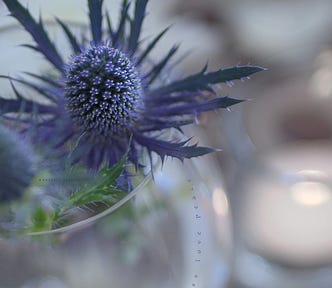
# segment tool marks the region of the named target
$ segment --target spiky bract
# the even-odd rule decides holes
[[[51,41],[42,21],[37,22],[18,0],[2,0],[11,13],[31,35],[37,46],[27,45],[40,53],[62,74],[59,80],[42,75],[28,74],[41,82],[37,84],[33,81],[3,76],[14,82],[22,83],[51,101],[53,105],[43,105],[32,100],[28,100],[12,85],[17,99],[0,99],[1,113],[9,119],[7,113],[23,111],[32,116],[30,120],[26,118],[22,124],[27,129],[35,126],[38,143],[50,143],[55,150],[68,158],[88,164],[88,168],[99,168],[104,161],[111,166],[118,162],[129,147],[128,159],[137,166],[141,163],[143,147],[150,154],[155,151],[162,159],[168,156],[182,159],[200,156],[215,151],[211,148],[188,144],[189,139],[182,141],[169,140],[164,136],[167,131],[174,128],[180,131],[182,126],[194,123],[201,112],[228,107],[243,101],[225,96],[219,96],[213,88],[213,84],[230,83],[235,80],[241,80],[264,69],[256,66],[238,66],[207,72],[207,67],[190,76],[178,79],[169,71],[179,46],[174,46],[160,59],[151,59],[150,54],[168,29],[164,30],[148,42],[141,41],[141,33],[148,0],[134,0],[135,6],[131,15],[130,1],[123,1],[119,21],[115,26],[112,22],[107,11],[102,10],[103,0],[88,0],[91,39],[79,40],[68,25],[57,19],[67,38],[74,55],[69,57],[69,61],[64,61],[56,46]],[[35,119],[43,119],[36,123]]]

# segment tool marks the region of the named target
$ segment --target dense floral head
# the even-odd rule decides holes
[[[32,126],[26,118],[23,126],[36,127],[38,143],[48,144],[60,154],[77,162],[85,163],[89,168],[99,168],[104,161],[111,166],[118,162],[128,150],[128,160],[137,165],[142,163],[143,151],[147,151],[150,157],[152,152],[156,153],[163,159],[168,156],[182,160],[203,155],[214,151],[214,149],[187,143],[191,138],[184,137],[183,141],[168,139],[165,134],[171,129],[181,130],[182,126],[195,123],[199,114],[204,112],[228,107],[243,101],[225,96],[219,96],[213,88],[214,84],[231,84],[235,80],[241,80],[264,69],[256,66],[236,66],[208,72],[206,67],[190,76],[178,78],[173,77],[172,69],[178,46],[174,46],[159,59],[151,59],[151,53],[168,29],[162,31],[151,39],[142,42],[141,35],[148,0],[123,1],[118,21],[114,24],[107,11],[103,11],[103,0],[87,0],[90,23],[90,39],[80,39],[67,24],[58,19],[58,23],[62,29],[74,54],[66,65],[58,48],[49,37],[42,20],[36,21],[27,9],[17,0],[3,0],[11,15],[15,17],[31,35],[36,45],[25,45],[44,55],[64,79],[64,82],[44,75],[28,74],[42,83],[5,76],[13,82],[20,82],[52,101],[54,105],[46,105],[27,99],[12,85],[16,96],[16,100],[0,99],[2,113],[18,113],[23,110],[32,116]],[[33,119],[42,119],[37,124]]]
[[[111,47],[107,44],[102,44],[97,46],[92,46],[87,49],[78,55],[73,55],[65,71],[65,87],[67,103],[67,109],[69,113],[76,125],[84,130],[105,136],[112,135],[120,135],[127,131],[137,115],[139,109],[139,105],[142,105],[141,97],[142,92],[141,81],[135,68],[129,59],[121,52],[117,49]]]
[[[31,147],[16,135],[0,124],[0,203],[18,198],[22,196],[24,191],[29,185],[35,173],[33,166],[34,162],[34,156]]]

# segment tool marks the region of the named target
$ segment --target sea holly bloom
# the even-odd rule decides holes
[[[65,60],[51,40],[43,25],[42,20],[36,21],[24,7],[16,0],[3,0],[12,16],[16,18],[31,35],[37,45],[25,45],[44,55],[59,73],[60,77],[56,79],[42,75],[28,73],[29,79],[8,77],[12,81],[16,99],[0,99],[2,117],[9,119],[8,113],[23,111],[32,117],[22,119],[22,125],[27,129],[34,127],[36,131],[34,139],[38,143],[49,143],[59,151],[69,154],[73,160],[86,163],[89,168],[98,169],[103,162],[107,162],[111,166],[120,160],[129,145],[128,160],[139,166],[143,148],[147,150],[150,156],[153,151],[163,159],[167,156],[175,157],[181,160],[206,154],[215,151],[211,148],[188,144],[190,139],[180,142],[170,141],[164,137],[168,130],[174,128],[180,131],[182,126],[194,123],[197,115],[205,111],[226,108],[243,100],[219,96],[213,89],[213,84],[230,83],[234,80],[241,80],[264,69],[254,66],[238,66],[207,72],[207,66],[197,73],[185,78],[162,80],[178,48],[174,46],[162,59],[150,62],[150,53],[168,29],[162,31],[148,43],[140,42],[142,26],[148,0],[135,0],[132,16],[130,12],[130,2],[123,0],[119,22],[115,25],[111,22],[108,12],[102,10],[103,0],[88,0],[91,37],[90,41],[79,41],[68,25],[57,19],[72,49],[72,56]],[[47,105],[26,99],[13,85],[17,82],[22,83],[48,99],[52,104]]]
[[[81,54],[72,56],[70,61],[65,70],[65,86],[66,104],[67,110],[77,127],[81,127],[83,131],[98,138],[110,139],[116,137],[127,137],[134,128],[134,122],[139,120],[139,111],[143,109],[144,102],[142,98],[143,92],[141,80],[137,71],[128,58],[119,50],[111,47],[110,45],[101,43],[100,45],[90,47],[86,50],[81,52]]]
[[[0,124],[0,203],[10,201],[21,197],[26,189],[30,186],[32,180],[36,173],[34,166],[35,166],[36,157],[32,149],[29,144],[7,128],[4,125]]]

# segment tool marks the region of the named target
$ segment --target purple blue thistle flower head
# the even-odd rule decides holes
[[[142,108],[142,94],[143,92],[141,80],[136,69],[129,59],[120,51],[107,44],[102,43],[98,46],[93,45],[78,55],[73,55],[65,70],[65,85],[66,107],[68,112],[76,125],[88,133],[100,137],[128,136],[135,121],[138,117],[138,113]]]
[[[200,156],[215,151],[211,148],[188,143],[190,139],[178,142],[164,137],[171,128],[181,131],[182,126],[195,123],[196,116],[206,111],[226,108],[243,101],[225,96],[220,96],[213,90],[213,85],[240,80],[264,69],[257,66],[236,66],[207,72],[207,67],[192,75],[178,79],[171,79],[167,84],[162,81],[164,72],[168,71],[178,49],[175,45],[160,59],[150,64],[150,53],[156,46],[167,30],[162,31],[144,46],[140,38],[148,0],[134,0],[133,16],[129,14],[131,2],[124,0],[120,14],[120,18],[117,24],[112,23],[107,12],[102,10],[103,0],[88,0],[91,37],[90,42],[79,40],[67,24],[57,19],[72,49],[72,56],[64,61],[57,48],[50,39],[41,19],[38,23],[17,0],[3,0],[10,12],[31,35],[36,45],[29,47],[43,54],[47,61],[51,63],[61,76],[59,80],[42,75],[28,73],[29,78],[18,78],[3,76],[10,79],[16,96],[16,100],[0,99],[1,114],[8,119],[8,113],[23,111],[32,116],[29,121],[25,118],[23,125],[27,131],[32,127],[36,128],[35,140],[37,144],[49,144],[61,155],[70,156],[73,162],[84,162],[88,168],[98,169],[103,162],[107,162],[111,166],[119,161],[128,149],[128,159],[137,166],[140,164],[143,149],[147,150],[149,154],[156,153],[163,159],[168,156],[182,159]],[[16,89],[15,82],[23,84],[51,101],[53,105],[45,105],[27,99]],[[108,29],[103,29],[103,24],[107,24]],[[36,123],[37,118],[45,121]]]
[[[25,141],[1,124],[0,125],[0,203],[7,202],[21,197],[29,186],[35,174],[35,170],[34,166],[35,162],[35,156],[28,142]]]

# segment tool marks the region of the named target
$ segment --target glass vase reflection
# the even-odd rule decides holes
[[[259,149],[251,140],[241,118],[244,112],[239,110],[232,115],[227,116],[237,119],[238,129],[228,130],[229,139],[232,145],[232,156],[237,162],[237,169],[232,178],[228,180],[228,193],[233,221],[234,235],[233,264],[232,281],[239,287],[331,287],[332,283],[332,223],[328,220],[332,215],[332,167],[329,160],[332,155],[332,144],[330,139],[315,137],[308,139],[293,139],[289,141],[280,141],[263,149]],[[307,128],[306,133],[310,133]]]

